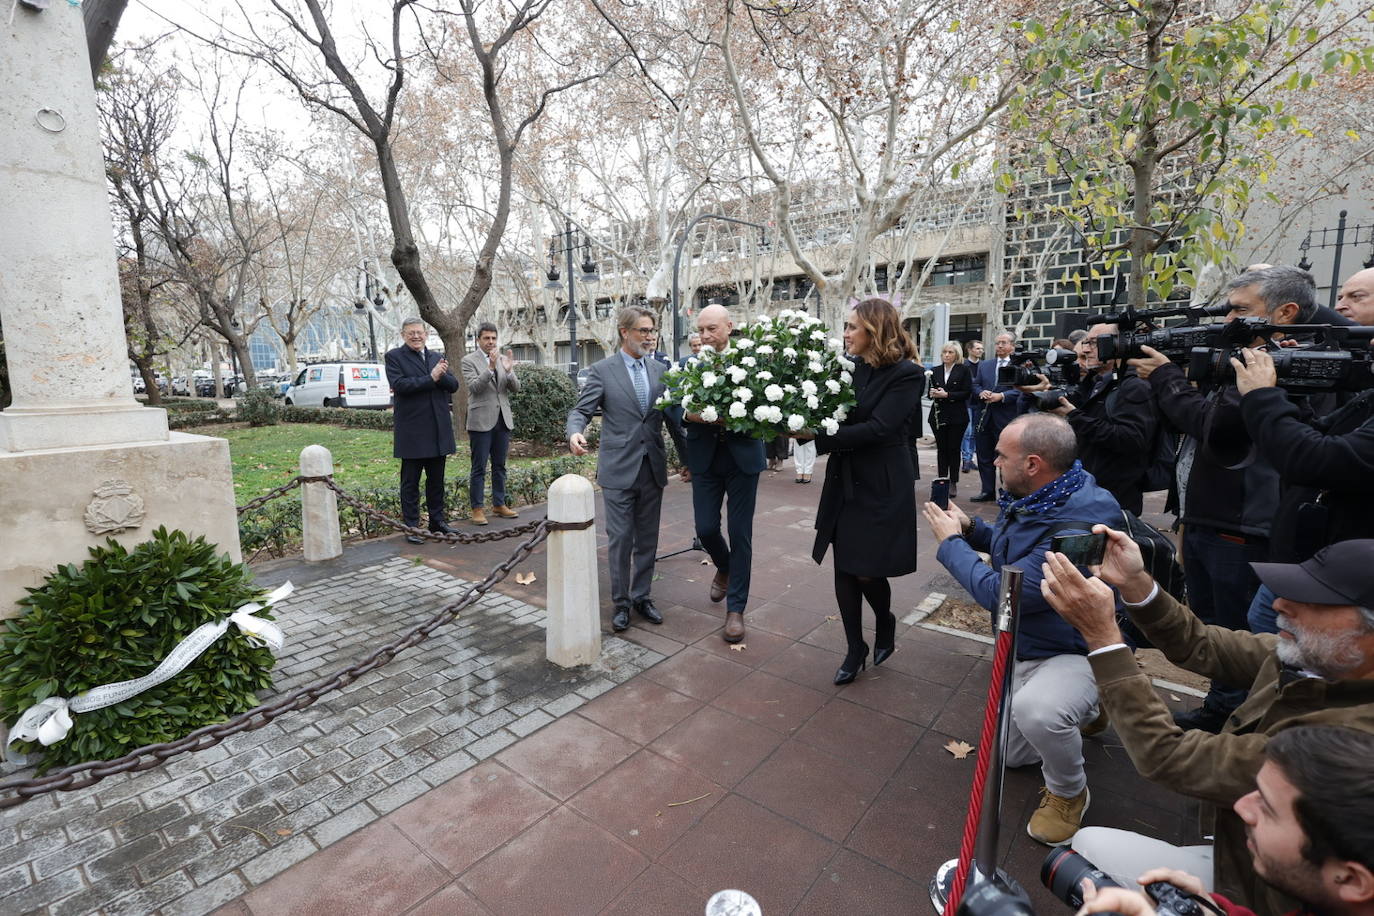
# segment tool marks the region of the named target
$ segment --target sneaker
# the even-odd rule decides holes
[[[1042,787],[1040,804],[1028,823],[1027,832],[1032,839],[1050,846],[1057,846],[1068,842],[1080,828],[1083,816],[1089,806],[1089,792],[1087,788],[1073,798],[1065,798],[1052,794],[1047,787]]]
[[[1091,721],[1080,724],[1079,729],[1081,734],[1085,737],[1093,737],[1105,731],[1109,724],[1109,717],[1105,705],[1100,703],[1098,715]]]
[[[1184,731],[1193,730],[1199,730],[1213,734],[1218,734],[1227,721],[1229,712],[1205,705],[1190,711],[1176,713],[1173,718],[1176,725]]]

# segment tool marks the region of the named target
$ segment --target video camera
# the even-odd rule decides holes
[[[1076,358],[1075,351],[1056,348],[1050,348],[1043,350],[1027,350],[1014,352],[1009,358],[1009,365],[997,369],[997,385],[1002,386],[1030,386],[1040,383],[1039,375],[1051,373],[1057,368],[1061,370],[1064,364],[1073,362]],[[1043,374],[1039,368],[1041,364],[1047,367]]]
[[[1196,322],[1229,314],[1230,304],[1222,303],[1209,306],[1192,306],[1139,310],[1128,307],[1117,313],[1092,316],[1088,325],[1107,323],[1118,325],[1116,335],[1100,335],[1097,340],[1098,357],[1102,360],[1142,358],[1144,354],[1141,347],[1148,346],[1173,359],[1186,357],[1194,347],[1217,346],[1218,335],[1224,333],[1225,324],[1195,325],[1161,328],[1154,324],[1161,319],[1181,317]]]
[[[1374,327],[1319,325],[1275,325],[1263,319],[1244,319],[1225,326],[1228,332],[1214,345],[1193,347],[1188,354],[1187,378],[1200,384],[1231,384],[1236,376],[1230,358],[1243,359],[1240,350],[1252,344],[1256,338],[1270,339],[1273,334],[1281,333],[1298,341],[1295,347],[1269,346],[1279,385],[1287,390],[1302,392],[1359,391],[1374,388],[1374,352],[1370,348]]]
[[[1122,886],[1068,846],[1059,846],[1049,852],[1041,867],[1041,879],[1045,887],[1075,911],[1083,905],[1082,882],[1086,879],[1098,889]],[[1033,916],[1033,911],[1027,899],[1009,892],[994,882],[986,880],[970,884],[960,903],[957,916]],[[1169,882],[1155,882],[1144,887],[1145,892],[1153,901],[1159,916],[1201,916],[1216,909],[1210,903]]]

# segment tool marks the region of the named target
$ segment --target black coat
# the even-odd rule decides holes
[[[1152,390],[1149,383],[1129,370],[1124,376],[1113,375],[1106,381],[1095,372],[1086,376],[1069,398],[1079,408],[1067,414],[1067,420],[1075,430],[1082,466],[1094,476],[1098,484],[1116,497],[1122,508],[1141,513],[1143,505],[1143,479],[1155,457],[1154,446],[1158,422]]]
[[[422,354],[405,345],[386,352],[385,361],[388,381],[392,389],[394,402],[394,458],[420,459],[437,457],[454,453],[456,448],[451,415],[451,395],[458,390],[458,381],[451,372],[444,373],[436,383],[430,374],[442,355],[426,350]]]
[[[817,452],[830,455],[817,515],[813,557],[818,564],[833,544],[835,568],[858,576],[893,577],[909,574],[916,569],[916,530],[915,473],[909,448],[910,420],[924,378],[921,370],[912,362],[904,360],[876,370],[861,362],[853,373],[859,400],[835,435],[817,435]]]
[[[947,378],[945,366],[941,363],[934,367],[930,380],[930,388],[943,388],[948,396],[944,398],[933,398],[929,417],[932,428],[966,428],[969,422],[969,400],[972,394],[972,373],[965,362],[956,362],[950,369]]]

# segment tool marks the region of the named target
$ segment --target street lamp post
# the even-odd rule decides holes
[[[761,234],[760,244],[766,243],[767,227],[760,224],[724,215],[707,213],[699,215],[690,222],[684,230],[675,253],[673,270],[672,307],[672,358],[674,365],[678,362],[680,354],[680,341],[681,337],[680,316],[681,305],[680,300],[679,275],[680,263],[683,250],[696,224],[705,219],[715,219],[753,227],[759,229]]]
[[[365,259],[359,269],[362,276],[361,290],[363,297],[355,301],[355,312],[366,312],[368,323],[371,361],[376,362],[378,357],[373,316],[373,311],[382,312],[386,310],[385,301],[382,295],[380,281],[368,267],[368,263]]]
[[[574,276],[574,251],[582,251],[582,280],[588,284],[596,282],[599,278],[596,265],[591,256],[591,243],[584,232],[579,241],[570,221],[566,221],[564,230],[550,239],[545,289],[557,290],[562,288],[557,263],[557,256],[563,253],[566,257],[566,267],[568,278],[568,293],[570,348],[570,377],[576,386],[579,369],[579,343],[577,333],[577,309]]]

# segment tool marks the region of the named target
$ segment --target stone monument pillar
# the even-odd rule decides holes
[[[39,10],[20,1],[0,36],[0,173],[0,304],[13,404],[0,413],[0,618],[18,613],[14,602],[59,564],[82,561],[89,547],[112,535],[128,544],[139,543],[159,524],[206,536],[236,560],[240,558],[228,448],[224,440],[168,432],[166,411],[144,407],[133,397],[96,105],[80,5],[57,2]]]

